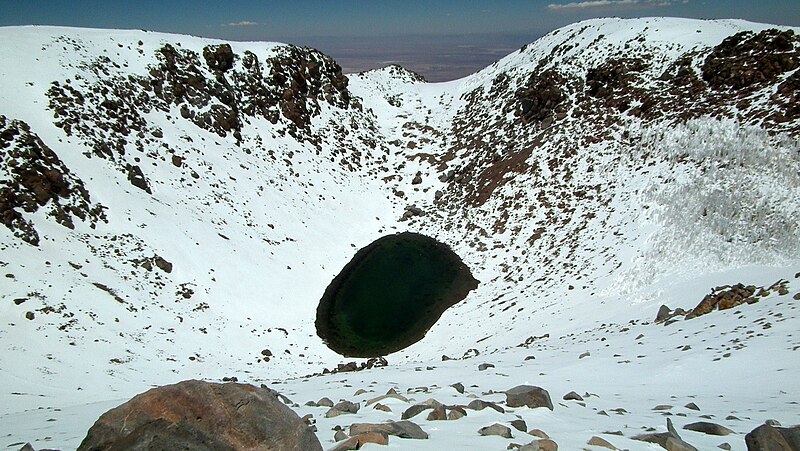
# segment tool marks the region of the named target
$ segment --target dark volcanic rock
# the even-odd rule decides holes
[[[780,31],[776,29],[769,29],[756,34],[752,32],[741,32],[727,38],[712,50],[702,66],[702,78],[714,89],[721,90],[731,88],[739,90],[752,87],[774,81],[779,75],[797,68],[800,63],[800,40],[792,30]]]
[[[323,450],[314,434],[292,410],[279,401],[272,391],[237,383],[216,384],[193,380],[152,389],[103,414],[90,429],[78,450],[167,449],[229,450],[242,449],[281,450]]]
[[[222,44],[220,45],[214,45],[206,46],[203,50],[203,56],[209,68],[214,71],[224,72],[232,68],[233,66],[235,56],[230,45],[228,44]]]
[[[99,221],[106,221],[102,205],[92,205],[89,194],[81,180],[71,173],[55,152],[48,147],[37,135],[33,133],[27,123],[17,120],[11,120],[0,114],[0,172],[7,172],[7,176],[0,180],[0,222],[13,232],[15,236],[32,245],[39,245],[39,236],[31,221],[25,219],[23,213],[33,213],[43,208],[58,224],[73,229],[75,218],[88,222],[92,228]]]
[[[127,165],[128,179],[131,184],[136,187],[148,193],[148,194],[152,194],[151,190],[147,181],[141,169],[138,165]]]
[[[525,87],[521,88],[515,93],[516,101],[516,105],[515,114],[522,119],[523,123],[540,122],[550,117],[552,117],[556,108],[562,104],[566,98],[561,87],[566,84],[564,77],[554,70],[547,70],[540,73],[535,73],[531,75]]]

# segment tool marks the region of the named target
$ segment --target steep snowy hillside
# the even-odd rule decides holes
[[[623,429],[622,448],[648,449],[628,438],[647,426],[664,428],[663,417],[651,407],[695,401],[718,420],[738,412],[744,422],[735,432],[747,432],[771,415],[791,424],[800,421],[788,401],[800,394],[796,331],[800,262],[800,30],[743,22],[654,18],[591,20],[557,30],[470,77],[434,85],[397,66],[346,76],[332,58],[310,49],[274,43],[233,43],[149,32],[32,27],[0,28],[0,158],[0,322],[0,435],[8,442],[39,440],[38,446],[76,447],[91,422],[103,411],[149,386],[190,378],[218,379],[231,374],[250,382],[284,383],[294,401],[349,398],[358,387],[382,391],[427,386],[430,396],[460,396],[445,386],[462,380],[476,397],[524,383],[541,385],[559,397],[572,389],[599,393],[602,402],[565,413],[516,412],[553,434],[563,449],[579,449],[592,434]],[[429,235],[453,247],[480,282],[478,289],[444,313],[422,341],[388,357],[388,368],[295,380],[345,362],[315,335],[316,305],[329,282],[358,250],[382,235],[409,230]],[[764,288],[758,303],[664,327],[651,323],[661,304],[690,309],[715,287],[738,283]],[[422,447],[441,448],[443,441],[470,446],[488,416],[483,412],[446,426]],[[320,418],[318,434],[327,448],[337,420]],[[497,368],[476,374],[477,358],[441,361],[443,356],[479,356]],[[599,418],[597,412],[621,407],[632,413],[632,418]],[[722,389],[710,374],[741,374]],[[705,436],[689,436],[704,449],[719,444]],[[724,352],[755,336],[752,346],[741,352]],[[735,449],[744,449],[743,435],[729,440]],[[385,413],[359,413],[358,422]]]

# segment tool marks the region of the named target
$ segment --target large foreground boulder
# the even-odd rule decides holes
[[[246,449],[257,451],[286,450],[322,450],[320,443],[311,429],[288,407],[279,400],[274,391],[245,384],[232,383],[220,384],[191,380],[152,389],[103,414],[89,430],[78,451],[162,450],[198,450],[221,451]]]
[[[800,451],[800,425],[786,428],[773,426],[768,424],[765,424],[758,427],[746,435],[745,439],[748,451]]]

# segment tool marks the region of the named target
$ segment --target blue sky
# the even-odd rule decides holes
[[[40,24],[104,28],[143,29],[233,40],[258,40],[279,41],[315,47],[335,57],[347,71],[359,71],[395,62],[420,72],[433,81],[456,78],[471,73],[556,28],[587,18],[614,16],[624,17],[667,16],[702,18],[736,18],[783,25],[800,26],[800,0],[438,0],[302,0],[286,1],[264,0],[233,0],[225,2],[205,0],[73,0],[0,0],[0,26]]]
[[[550,30],[581,19],[603,16],[674,16],[704,18],[742,18],[762,22],[800,26],[800,1],[792,0],[560,0],[443,0],[437,1],[403,0],[298,0],[291,1],[249,0],[232,1],[184,0],[165,1],[143,0],[134,1],[122,0],[40,0],[20,1],[0,0],[0,25],[44,24],[112,28],[139,28],[230,39],[281,40],[311,36],[371,36],[437,34],[468,34],[496,32],[542,34]]]

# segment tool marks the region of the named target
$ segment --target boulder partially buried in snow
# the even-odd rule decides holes
[[[667,432],[643,434],[632,437],[633,440],[636,440],[656,444],[669,451],[697,451],[697,449],[681,439],[674,427],[669,417],[667,420]]]
[[[323,450],[315,435],[295,412],[281,402],[272,391],[246,384],[231,383],[221,384],[190,380],[152,389],[103,414],[89,430],[78,450],[149,449],[233,450],[244,449],[264,451],[277,450]]]
[[[526,406],[532,408],[545,407],[553,411],[553,405],[548,392],[544,389],[536,386],[524,385],[520,385],[505,392],[507,398],[506,403],[508,407],[517,407]]]
[[[428,434],[421,429],[417,424],[409,421],[398,421],[379,424],[365,423],[355,423],[350,426],[350,436],[355,436],[372,432],[380,432],[406,439],[428,439]]]

